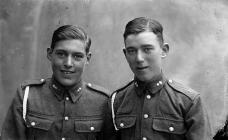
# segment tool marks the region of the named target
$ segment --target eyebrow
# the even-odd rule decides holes
[[[144,44],[140,46],[143,48],[147,48],[148,47],[153,48],[155,47],[151,44]]]
[[[70,52],[63,49],[56,49],[56,52],[62,52],[66,53],[79,54],[83,54],[84,56],[84,53],[82,52]]]

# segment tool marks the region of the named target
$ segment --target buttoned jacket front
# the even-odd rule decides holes
[[[107,92],[100,87],[82,82],[81,82],[72,89],[70,90],[66,90],[53,79],[47,79],[45,80],[36,80],[25,82],[22,86],[18,88],[17,94],[12,103],[9,110],[4,123],[2,131],[2,139],[5,140],[74,140],[101,140],[102,136],[104,116],[105,112],[104,111],[108,99]],[[23,120],[22,115],[22,103],[24,96],[24,91],[26,86],[29,86],[29,94],[27,102],[27,108],[26,121]]]
[[[152,82],[146,85],[141,83],[134,80],[124,87],[118,90],[112,95],[112,99],[109,105],[112,110],[112,117],[114,124],[115,129],[117,130],[114,137],[110,136],[116,131],[109,131],[106,137],[112,139],[125,140],[211,140],[211,128],[206,110],[205,109],[199,94],[192,90],[188,88],[186,88],[182,85],[171,80],[167,80],[164,76],[160,76],[159,78]]]

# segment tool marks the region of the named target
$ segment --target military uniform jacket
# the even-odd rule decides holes
[[[68,91],[52,79],[47,79],[45,80],[34,80],[25,82],[22,86],[18,88],[16,96],[13,101],[10,107],[3,126],[1,136],[2,134],[2,140],[94,140],[98,140],[102,139],[102,133],[104,118],[104,110],[107,103],[108,96],[106,90],[100,87],[82,82],[81,82],[72,89]],[[30,86],[29,93],[27,103],[27,111],[25,120],[23,120],[22,113],[22,104],[26,86]]]
[[[211,140],[211,128],[208,117],[207,113],[203,105],[199,94],[194,91],[183,86],[179,84],[172,80],[166,80],[162,74],[157,79],[150,83],[146,84],[141,83],[134,80],[124,87],[118,90],[112,95],[111,100],[109,104],[110,109],[109,114],[106,119],[106,123],[107,122],[113,121],[114,125],[112,127],[107,124],[106,127],[106,139],[129,140]],[[115,127],[116,133],[114,130]]]

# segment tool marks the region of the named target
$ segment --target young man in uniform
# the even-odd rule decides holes
[[[113,126],[106,125],[106,134],[107,139],[130,140],[211,140],[211,128],[205,108],[203,105],[200,95],[194,91],[172,80],[166,78],[162,71],[162,61],[167,55],[169,51],[169,47],[167,43],[164,43],[163,36],[163,27],[158,21],[144,17],[140,17],[128,22],[125,29],[124,38],[125,47],[123,51],[131,69],[134,74],[134,80],[125,86],[117,90],[112,94],[109,106],[111,115],[107,115],[107,122],[113,121]]]
[[[53,74],[52,78],[26,81],[18,88],[17,93],[10,107],[3,126],[1,135],[3,140],[68,140],[72,139],[79,140],[98,140],[102,139],[102,133],[104,117],[105,112],[104,111],[107,101],[108,96],[107,92],[104,88],[84,82],[82,78],[83,72],[91,57],[90,48],[91,42],[90,38],[83,29],[77,26],[70,25],[66,25],[55,30],[52,40],[51,47],[47,49],[47,57],[50,61],[52,66]]]

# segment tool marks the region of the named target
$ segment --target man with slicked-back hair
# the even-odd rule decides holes
[[[33,80],[29,80],[21,84],[17,91],[16,95],[10,107],[4,123],[1,134],[2,140],[103,140],[103,129],[105,110],[107,103],[108,95],[108,91],[101,87],[96,85],[84,82],[82,77],[83,72],[91,57],[90,47],[91,43],[91,39],[81,27],[70,25],[64,25],[55,30],[52,39],[51,47],[47,49],[47,57],[51,64],[53,73],[51,78]]]
[[[211,127],[209,122],[208,115],[203,102],[199,94],[193,90],[184,86],[177,82],[166,77],[162,70],[162,61],[167,57],[169,50],[169,44],[164,43],[163,34],[163,27],[158,21],[145,17],[140,17],[134,19],[127,23],[124,34],[124,41],[125,47],[123,51],[127,61],[134,75],[134,79],[123,87],[116,90],[111,96],[108,106],[109,113],[107,113],[105,129],[105,138],[108,140],[211,140]],[[114,123],[110,127],[110,122]]]

